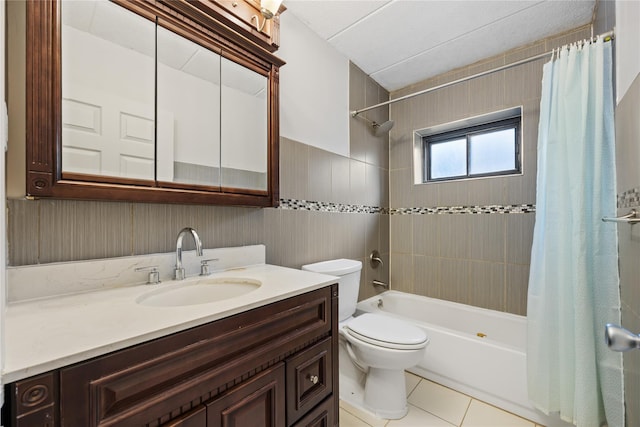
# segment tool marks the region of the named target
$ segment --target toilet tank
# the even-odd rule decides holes
[[[339,299],[339,321],[343,321],[351,316],[355,313],[358,296],[362,263],[358,261],[346,259],[337,259],[310,264],[302,266],[302,270],[310,271],[339,277],[338,285]]]

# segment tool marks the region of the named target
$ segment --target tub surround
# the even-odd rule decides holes
[[[175,254],[163,254],[77,263],[69,263],[11,269],[9,276],[9,287],[13,300],[7,306],[5,318],[5,365],[2,380],[7,383],[35,375],[223,318],[321,288],[337,281],[333,277],[299,270],[264,264],[264,246],[206,250],[203,259],[219,257],[221,265],[211,264],[215,272],[208,278],[227,277],[255,279],[263,283],[258,289],[242,296],[215,302],[177,307],[150,307],[136,303],[137,299],[147,293],[168,285],[167,264],[173,265]],[[155,285],[140,284],[147,278],[144,273],[136,272],[134,284],[125,286],[136,266],[156,265],[151,263],[159,263],[162,283]],[[186,252],[184,260],[188,276],[198,275],[200,261]],[[95,273],[104,280],[94,279],[82,293],[78,285]],[[24,292],[10,289],[22,287],[31,289]],[[249,262],[240,262],[246,253]],[[65,277],[70,279],[70,285],[65,285]],[[56,296],[51,289],[59,290]]]

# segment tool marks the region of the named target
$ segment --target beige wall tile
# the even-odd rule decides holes
[[[438,256],[440,252],[439,241],[440,215],[434,215],[429,214],[425,215],[412,215],[413,219],[413,253],[417,255]]]
[[[264,240],[263,217],[263,209],[240,207],[216,207],[214,226],[215,240],[214,247],[223,247],[249,245],[262,243]]]
[[[488,214],[481,214],[477,215],[465,215],[468,222],[469,232],[469,259],[498,262],[504,262],[505,258],[505,232],[506,222],[505,217],[510,215]]]
[[[350,132],[350,152],[351,158],[365,161],[367,152],[366,137],[366,133],[368,130],[368,125],[366,121],[361,118],[358,117],[354,118],[350,118],[349,124]],[[350,110],[356,110],[367,106],[365,98],[365,84],[366,74],[354,64],[350,62],[349,77],[349,106]]]
[[[474,79],[469,82],[469,112],[473,115],[483,114],[502,109],[505,105],[505,71],[500,71],[478,78]]]
[[[308,181],[308,158],[309,146],[284,138],[280,138],[280,198],[307,200],[309,188]]]
[[[435,184],[429,184],[438,186],[438,206],[448,207],[457,206],[465,206],[469,205],[468,182],[470,181],[451,181]]]
[[[415,294],[436,298],[441,298],[441,285],[442,281],[440,275],[440,259],[435,257],[415,255],[413,260],[414,270],[414,275],[413,280]]]
[[[529,265],[524,265],[506,264],[506,311],[512,313],[522,315],[526,315],[527,303],[527,295],[529,272]]]
[[[368,189],[366,183],[366,164],[357,160],[350,160],[350,191],[349,202],[350,204],[365,205],[367,201]]]
[[[511,214],[505,215],[506,227],[506,262],[514,264],[530,264],[532,241],[535,222],[535,213],[528,213],[526,214]]]
[[[390,233],[391,253],[398,253],[411,254],[413,251],[413,215],[391,215],[390,222]]]
[[[39,262],[39,241],[40,201],[33,201],[21,199],[8,199],[7,203],[8,261],[8,265],[14,266],[36,264]]]
[[[440,290],[441,298],[447,300],[467,304],[470,302],[469,295],[470,295],[469,280],[469,261],[465,259],[440,258],[440,279],[441,277]]]
[[[389,277],[391,289],[399,291],[412,293],[414,292],[413,279],[413,257],[409,254],[401,254],[391,253],[390,258]]]
[[[310,213],[306,211],[282,210],[281,215],[281,223],[282,231],[280,234],[278,242],[283,261],[281,265],[293,268],[299,268],[305,264],[319,261],[309,256],[308,249],[310,237],[309,234]]]
[[[338,233],[334,233],[334,227],[338,228],[338,220],[336,219],[339,214],[323,212],[316,212],[312,211],[307,213],[308,219],[308,232],[307,230],[308,242],[307,246],[304,250],[304,258],[311,260],[311,262],[318,262],[328,260],[333,258],[333,237]]]
[[[470,299],[476,306],[501,311],[505,311],[506,307],[505,300],[505,263],[499,263],[476,261],[470,261]]]
[[[350,201],[350,160],[344,157],[335,155],[336,156],[332,156],[331,169],[331,188],[332,192],[331,201],[337,203],[341,203],[348,204]]]
[[[546,44],[546,50],[551,51],[552,49],[560,47],[573,42],[589,38],[591,37],[591,26],[588,24],[581,27],[574,29],[570,30],[566,32],[553,37],[548,38],[545,40]]]
[[[308,200],[315,201],[320,201],[327,202],[331,200],[331,170],[332,154],[324,150],[318,149],[314,147],[309,147],[308,176],[308,183],[309,187],[308,196]]]
[[[131,204],[127,203],[103,202],[88,202],[68,200],[40,200],[40,225],[39,229],[40,241],[40,263],[89,259],[131,255],[133,238]]]
[[[389,197],[390,207],[395,208],[403,208],[412,207],[413,203],[413,200],[411,196],[412,186],[412,178],[410,169],[400,169],[396,170],[391,170],[389,173],[390,180],[389,185]]]
[[[439,215],[438,224],[439,253],[441,257],[460,259],[468,259],[470,247],[470,235],[476,231],[470,228],[469,214],[443,214]]]
[[[503,205],[506,203],[505,192],[506,181],[510,178],[496,177],[488,179],[467,180],[468,192],[468,204],[472,206]]]
[[[284,265],[284,249],[282,244],[280,244],[282,231],[281,214],[284,210],[272,208],[266,208],[263,213],[264,243],[266,247],[266,262],[269,264],[280,265]]]

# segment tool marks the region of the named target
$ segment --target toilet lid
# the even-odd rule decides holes
[[[408,322],[386,316],[370,313],[366,313],[352,319],[345,327],[350,334],[355,337],[371,344],[389,348],[402,349],[414,349],[424,347],[429,340],[424,330]]]

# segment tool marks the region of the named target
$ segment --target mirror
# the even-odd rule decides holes
[[[267,141],[268,118],[267,114],[268,108],[267,97],[268,83],[267,78],[223,57],[222,62],[222,139],[223,143],[221,149],[221,186],[228,188],[242,188],[263,191],[267,189],[267,145],[262,142]]]
[[[30,26],[52,30],[53,37],[39,33],[27,42],[28,72],[27,97],[36,92],[41,99],[27,107],[28,130],[27,155],[32,162],[28,168],[28,194],[39,197],[48,197],[275,206],[278,201],[278,68],[285,63],[263,48],[229,33],[214,17],[205,17],[185,0],[142,2],[97,0],[89,1],[29,1],[27,11]],[[44,25],[60,13],[60,28]],[[44,118],[49,110],[53,112],[53,123]],[[51,86],[45,96],[39,95]]]
[[[221,119],[220,104],[220,55],[164,28],[159,25],[157,50],[158,64],[158,86],[157,99],[159,123],[172,123],[158,128],[158,177],[159,181],[220,187],[220,123]],[[266,146],[266,138],[261,141]]]
[[[154,122],[155,24],[107,1],[91,1],[87,2],[64,2],[62,6],[62,27],[61,31],[62,57],[62,171],[75,173],[150,180],[154,180],[155,149]]]

